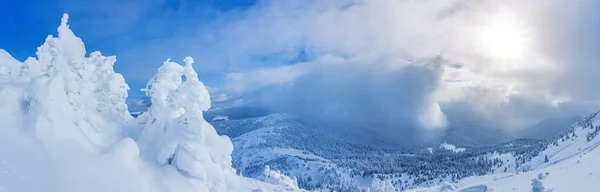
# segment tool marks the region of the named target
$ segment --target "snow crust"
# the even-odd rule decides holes
[[[212,126],[203,119],[202,113],[210,107],[210,96],[207,89],[200,81],[192,65],[194,61],[191,57],[185,57],[183,66],[167,60],[148,84],[147,93],[153,104],[149,111],[136,119],[131,116],[125,103],[128,87],[122,75],[114,72],[115,56],[103,56],[98,50],[87,55],[83,41],[68,28],[68,14],[63,14],[57,37],[49,35],[37,51],[35,58],[29,57],[22,63],[14,59],[4,49],[0,51],[0,155],[0,191],[90,192],[175,191],[251,191],[257,189],[265,191],[282,191],[283,187],[239,177],[231,166],[232,143],[228,137],[218,135]]]

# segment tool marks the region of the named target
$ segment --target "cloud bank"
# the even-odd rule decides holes
[[[460,122],[475,121],[483,128],[510,130],[521,129],[548,118],[582,114],[597,109],[597,91],[593,89],[598,59],[597,51],[598,31],[597,2],[589,1],[568,2],[564,1],[406,1],[376,0],[372,1],[331,1],[323,2],[309,1],[297,2],[263,1],[247,10],[235,13],[236,17],[222,22],[214,31],[214,54],[227,60],[228,70],[237,71],[227,74],[225,87],[229,94],[243,95],[247,104],[265,106],[278,111],[298,112],[326,119],[372,127],[400,138],[406,130],[463,126]],[[512,58],[498,58],[488,50],[479,37],[487,30],[497,17],[509,18],[523,36],[519,56]],[[440,61],[434,66],[426,64],[436,57]]]

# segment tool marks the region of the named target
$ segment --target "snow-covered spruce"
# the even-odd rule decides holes
[[[122,123],[132,119],[125,103],[128,87],[122,75],[114,72],[113,67],[116,60],[115,56],[105,57],[99,52],[92,52],[89,57],[85,57],[86,51],[82,40],[74,35],[67,24],[69,15],[65,14],[58,29],[59,37],[47,36],[45,43],[36,51],[37,58],[28,58],[21,68],[21,78],[30,82],[25,97],[27,108],[26,128],[33,131],[42,139],[47,139],[47,135],[54,135],[61,139],[67,138],[77,140],[79,145],[90,148],[107,148],[121,139]]]
[[[208,184],[211,191],[227,191],[226,179],[235,175],[235,170],[231,166],[231,153],[233,149],[233,145],[227,136],[219,136],[213,127],[203,119],[202,112],[210,108],[210,97],[206,88],[198,79],[197,75],[192,66],[193,60],[190,56],[184,59],[185,67],[167,60],[148,84],[146,90],[147,96],[151,98],[152,104],[148,111],[138,117],[144,120],[144,128],[139,138],[139,142],[142,155],[161,166],[168,165],[174,165],[179,170]]]

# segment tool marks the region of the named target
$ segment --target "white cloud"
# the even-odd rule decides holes
[[[306,113],[311,112],[326,118],[363,122],[380,121],[396,129],[417,123],[422,127],[438,127],[456,122],[442,117],[454,118],[470,116],[497,128],[510,129],[521,128],[547,117],[585,113],[599,106],[595,101],[600,92],[593,88],[596,77],[599,43],[600,26],[597,22],[598,1],[588,0],[565,1],[559,0],[537,0],[525,1],[515,0],[491,1],[457,0],[439,1],[379,0],[287,1],[265,0],[250,8],[226,12],[207,24],[198,28],[195,36],[186,35],[159,45],[178,50],[187,47],[184,52],[200,59],[206,70],[226,71],[224,90],[228,97],[251,104],[258,104],[277,109]],[[490,28],[495,29],[498,16],[509,19],[509,32],[519,33],[518,57],[499,58],[492,44],[501,44],[504,51],[512,51],[510,45],[494,39],[491,44],[481,39]],[[440,55],[447,61],[439,69],[416,61]],[[305,52],[305,59],[299,62],[294,60],[301,52]],[[149,50],[154,46],[140,46]]]
[[[302,101],[314,99],[326,100],[331,105],[311,106],[312,110],[335,111],[341,107],[334,105],[341,93],[329,92],[338,88],[329,86],[352,86],[352,84],[335,84],[328,81],[355,81],[372,80],[365,76],[373,75],[373,79],[387,79],[385,71],[410,67],[416,64],[407,60],[429,57],[440,54],[450,62],[460,64],[460,68],[445,67],[441,83],[433,83],[432,91],[418,96],[425,102],[412,113],[424,113],[417,117],[422,125],[443,125],[442,121],[433,121],[444,117],[442,113],[427,111],[441,105],[441,109],[460,106],[476,112],[489,121],[507,121],[506,125],[513,128],[526,126],[550,114],[560,114],[561,104],[573,101],[570,94],[562,92],[553,85],[554,78],[565,73],[564,69],[570,67],[543,48],[546,43],[555,39],[544,36],[548,28],[547,23],[568,16],[555,14],[574,14],[574,5],[560,1],[469,1],[465,0],[445,1],[399,1],[385,0],[363,1],[338,1],[321,2],[293,2],[267,1],[241,14],[239,19],[227,21],[217,35],[217,46],[229,48],[225,54],[237,56],[229,63],[238,66],[257,64],[251,58],[262,55],[283,55],[275,67],[263,67],[246,72],[231,73],[227,77],[227,87],[235,92],[262,92],[267,87],[278,86],[293,95],[301,95],[311,91],[320,91],[331,96],[308,98]],[[480,37],[499,16],[506,15],[523,36],[519,57],[511,58],[498,58],[482,45]],[[310,57],[308,62],[291,65],[284,65],[302,47]],[[523,102],[540,107],[549,106],[552,112],[544,111],[534,111],[535,115],[519,112],[519,105],[523,106]],[[419,81],[406,84],[393,83],[377,88],[402,90],[406,88],[401,86],[421,86]],[[300,90],[296,83],[306,83],[305,78],[314,78],[315,74],[324,74],[323,70],[328,73]],[[336,61],[318,61],[323,55],[339,59]],[[391,101],[402,103],[401,99],[412,99],[412,97],[403,97]],[[373,109],[360,107],[355,110],[369,111]],[[359,69],[349,73],[348,68]],[[330,67],[334,63],[341,67]],[[464,103],[459,105],[451,104],[455,102]]]

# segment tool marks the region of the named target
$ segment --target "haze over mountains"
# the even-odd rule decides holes
[[[496,127],[490,126],[485,122],[478,122],[475,120],[466,118],[463,120],[451,121],[446,129],[439,131],[434,131],[422,134],[427,134],[434,135],[419,141],[423,144],[432,144],[447,141],[462,146],[471,146],[473,147],[497,144],[517,139],[534,139],[541,140],[550,138],[557,134],[561,133],[574,122],[580,120],[581,116],[572,116],[570,117],[560,117],[545,119],[528,127],[517,130],[509,131]],[[265,116],[275,112],[265,108],[260,107],[240,106],[233,106],[229,104],[216,105],[220,106],[212,109],[205,113],[205,119],[211,120],[218,116],[227,116],[229,120],[233,120]],[[359,134],[357,132],[371,133],[368,135],[376,135],[381,134],[374,130],[370,130],[358,127],[359,125],[337,123],[321,119],[313,118],[304,116],[304,118],[310,119],[315,122],[328,123],[331,131],[342,129],[349,134]],[[128,104],[134,113],[143,112],[151,103],[146,100],[134,100]],[[406,145],[414,145],[419,143],[415,140],[399,142],[381,135],[378,142],[384,142],[406,147],[412,147]],[[302,116],[296,113],[295,115]]]

